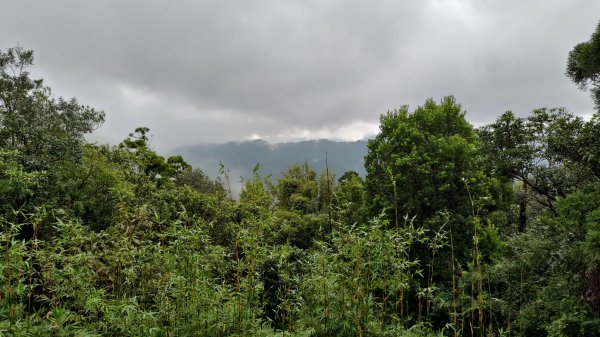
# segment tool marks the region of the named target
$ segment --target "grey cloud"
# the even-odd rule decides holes
[[[563,73],[568,51],[578,42],[587,40],[599,19],[600,3],[592,0],[562,1],[487,1],[463,0],[398,1],[318,0],[294,1],[270,0],[244,1],[43,1],[23,0],[5,3],[0,25],[0,50],[19,44],[36,51],[37,63],[35,71],[43,75],[58,95],[78,97],[81,102],[106,110],[108,118],[106,125],[98,131],[98,139],[117,142],[136,126],[145,125],[154,131],[156,147],[163,149],[199,142],[217,142],[242,139],[251,135],[285,134],[298,129],[314,130],[377,122],[379,114],[404,104],[419,105],[427,98],[454,94],[468,112],[469,119],[476,124],[488,123],[505,110],[523,113],[540,106],[564,106],[581,115],[592,111],[591,100],[567,80]]]

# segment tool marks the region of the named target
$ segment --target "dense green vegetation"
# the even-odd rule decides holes
[[[507,111],[493,123],[476,130],[465,120],[465,113],[453,96],[426,102],[412,111],[406,106],[382,115],[379,135],[368,143],[364,179],[355,172],[345,172],[338,178],[328,168],[318,173],[306,163],[291,166],[274,182],[256,165],[237,201],[232,199],[227,168],[221,166],[222,180],[214,181],[176,155],[165,159],[148,146],[149,129],[140,127],[115,147],[87,143],[83,137],[101,125],[105,114],[72,100],[56,99],[42,81],[31,79],[27,70],[33,63],[33,52],[13,47],[0,55],[0,336],[536,336],[600,336],[600,110],[588,122],[561,108],[535,110],[524,118]],[[597,47],[600,25],[590,41],[576,46],[568,60],[567,74],[581,87],[592,86],[592,96],[597,102],[600,70]]]

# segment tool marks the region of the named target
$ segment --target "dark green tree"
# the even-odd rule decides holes
[[[562,121],[552,130],[553,132],[549,140],[549,147],[557,156],[566,161],[570,161],[581,167],[585,170],[585,175],[592,180],[600,179],[600,156],[597,154],[600,153],[600,116],[597,112],[590,120],[584,123],[579,117],[577,123],[570,123]]]
[[[208,194],[216,194],[220,196],[225,196],[225,191],[220,181],[210,179],[201,169],[195,168],[191,170],[185,170],[180,173],[176,181],[176,185],[184,185],[188,186],[201,193]]]
[[[570,52],[568,57],[566,75],[582,90],[590,89],[591,94],[597,109],[600,109],[600,22],[592,35],[589,41],[577,44]]]
[[[78,162],[81,158],[83,151],[84,135],[91,132],[104,122],[104,113],[79,104],[76,99],[66,100],[62,98],[56,99],[52,97],[50,88],[44,86],[42,80],[35,80],[30,78],[27,68],[33,65],[33,52],[18,47],[9,49],[5,52],[0,52],[0,147],[6,150],[17,150],[20,154],[22,163],[27,170],[34,171],[48,170],[50,178],[60,163]]]
[[[107,145],[101,146],[87,144],[84,148],[83,156],[81,165],[73,165],[65,167],[61,172],[61,194],[66,196],[62,206],[72,215],[82,220],[86,225],[95,230],[104,229],[112,223],[118,200],[116,191],[123,190],[129,188],[125,182],[124,166],[117,164],[113,159],[113,155],[118,149],[111,148]]]
[[[558,197],[563,197],[588,183],[590,175],[590,169],[585,164],[583,158],[589,149],[582,137],[585,137],[585,131],[592,126],[584,128],[584,120],[568,112],[563,108],[543,108],[534,110],[527,118],[518,117],[509,111],[500,116],[495,123],[483,127],[478,130],[478,134],[481,140],[481,154],[486,158],[485,162],[489,173],[501,179],[522,181],[525,193],[532,191],[533,201],[556,214],[555,203]]]
[[[303,213],[312,213],[318,211],[318,191],[317,174],[306,161],[302,164],[296,164],[289,167],[287,171],[283,172],[278,181],[277,187],[278,193],[278,204],[283,209],[299,211]]]
[[[419,303],[412,313],[416,318],[425,315],[435,325],[441,326],[449,320],[448,311],[437,310],[432,303],[436,294],[450,299],[456,292],[457,267],[470,268],[474,279],[481,280],[479,258],[495,254],[478,248],[476,237],[482,238],[486,222],[485,218],[492,207],[497,207],[490,191],[491,179],[484,173],[478,150],[478,141],[475,131],[465,118],[465,113],[453,96],[443,98],[439,103],[430,99],[410,113],[407,105],[381,116],[380,134],[368,142],[368,151],[365,161],[367,174],[365,180],[365,203],[372,218],[383,213],[389,226],[399,229],[414,225],[426,232],[427,241],[415,242],[410,255],[417,258],[425,272],[423,278],[415,278],[418,290],[407,295],[413,303]],[[452,249],[448,249],[448,238],[452,235]],[[494,249],[501,245],[491,244],[484,249]],[[488,232],[495,234],[495,229],[488,225]],[[478,326],[484,326],[480,320]],[[481,240],[490,242],[495,240]]]
[[[128,138],[123,141],[119,147],[128,150],[135,158],[135,162],[137,166],[137,170],[152,180],[161,183],[169,179],[174,179],[184,172],[191,171],[192,167],[180,156],[172,156],[166,159],[158,154],[149,147],[149,128],[145,127],[137,127],[134,133],[130,133]]]
[[[338,180],[337,186],[334,191],[334,205],[336,210],[336,214],[340,223],[351,225],[356,223],[360,223],[365,220],[364,213],[364,182],[357,172],[353,171],[347,171]]]
[[[569,54],[567,64],[566,75],[582,90],[590,89],[597,111],[591,120],[585,124],[575,141],[567,142],[556,142],[560,146],[559,151],[566,157],[586,165],[597,178],[600,178],[600,156],[598,156],[600,149],[600,114],[600,22],[599,22],[589,41],[577,44]]]
[[[404,106],[381,116],[380,133],[368,143],[368,153],[365,159],[367,174],[365,181],[367,202],[372,216],[379,214],[382,210],[386,210],[393,223],[399,224],[402,216],[416,217],[415,223],[421,224],[438,212],[445,210],[466,216],[476,213],[475,201],[485,196],[485,179],[477,161],[477,139],[473,128],[466,120],[460,106],[451,95],[442,99],[439,104],[429,98],[424,105],[411,112]]]
[[[72,192],[64,187],[78,177],[67,174],[83,164],[83,159],[85,142],[84,135],[90,133],[104,122],[104,113],[78,103],[76,99],[53,98],[50,88],[44,86],[42,79],[32,79],[28,71],[34,62],[33,52],[18,47],[9,49],[5,52],[0,51],[0,151],[8,151],[11,155],[10,162],[18,164],[15,169],[34,174],[37,178],[35,184],[28,184],[28,194],[21,189],[11,189],[13,195],[6,196],[13,201],[3,208],[21,209],[23,214],[33,211],[35,207],[43,205],[49,208],[68,208]],[[33,227],[28,225],[22,229],[23,238],[31,237]]]
[[[12,210],[20,209],[25,201],[33,195],[43,177],[43,172],[26,172],[18,160],[17,152],[0,150],[0,214],[10,214]]]

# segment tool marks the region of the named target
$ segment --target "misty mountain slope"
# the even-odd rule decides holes
[[[273,174],[273,179],[277,177],[292,164],[307,161],[315,171],[320,172],[326,168],[325,162],[326,152],[329,169],[339,177],[345,172],[351,170],[358,172],[361,176],[365,176],[364,157],[367,151],[366,140],[351,142],[339,142],[328,140],[316,140],[288,143],[270,144],[263,140],[242,142],[230,142],[222,144],[203,144],[178,148],[172,152],[182,155],[186,161],[196,168],[202,169],[208,176],[215,178],[219,176],[219,162],[223,163],[228,170],[232,181],[239,181],[241,177],[249,177],[257,163],[261,164],[261,175]]]

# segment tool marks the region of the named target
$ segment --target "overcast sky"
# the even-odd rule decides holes
[[[567,55],[575,44],[588,40],[600,19],[600,0],[391,0],[387,1],[325,0],[156,1],[90,0],[0,0],[0,51],[18,45],[35,51],[34,77],[43,78],[56,96],[77,97],[79,102],[106,111],[108,121],[92,136],[95,140],[116,144],[137,126],[148,126],[154,136],[152,146],[162,151],[189,144],[262,138],[272,142],[318,138],[356,140],[377,133],[379,114],[406,104],[414,108],[430,97],[436,99],[453,94],[467,112],[467,118],[476,126],[491,122],[504,111],[511,110],[522,115],[538,107],[564,106],[573,113],[590,116],[594,108],[588,93],[581,92],[564,75]]]

